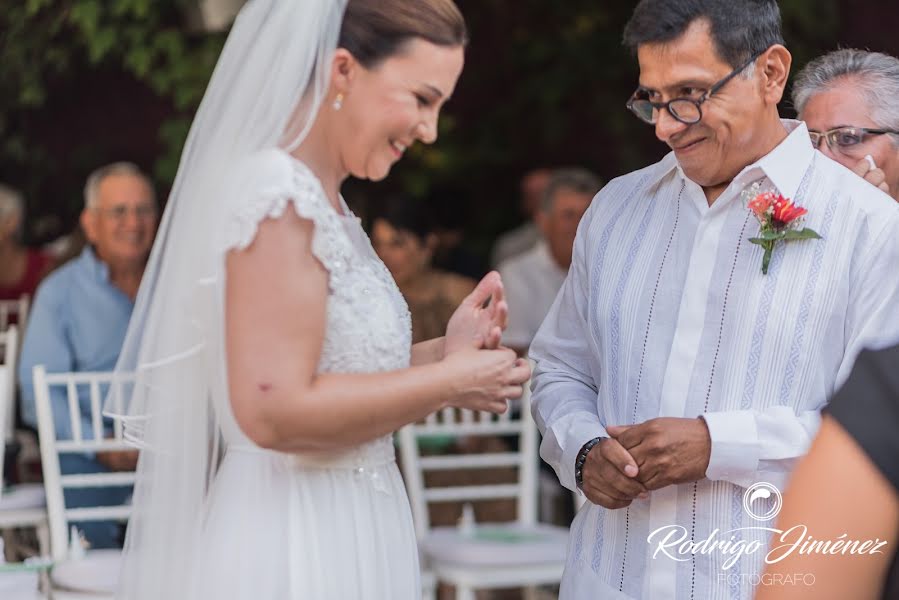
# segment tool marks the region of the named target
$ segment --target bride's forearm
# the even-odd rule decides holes
[[[417,366],[424,365],[439,361],[444,357],[444,337],[437,338],[414,344],[411,350],[411,366]]]
[[[247,433],[259,446],[284,452],[337,450],[357,445],[393,432],[408,423],[419,420],[447,405],[453,397],[455,376],[440,364],[431,364],[387,372],[364,374],[327,373],[317,376],[311,386],[298,395],[293,391],[243,405],[255,405],[257,412],[250,421],[256,425],[255,430]]]

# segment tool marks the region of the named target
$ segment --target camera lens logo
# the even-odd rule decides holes
[[[744,494],[743,503],[744,510],[754,519],[760,521],[769,521],[775,518],[782,508],[782,495],[775,485],[765,482],[754,483]]]

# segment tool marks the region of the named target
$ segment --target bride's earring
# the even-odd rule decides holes
[[[342,107],[344,97],[342,93],[338,93],[334,101],[332,106],[335,111],[340,111]]]

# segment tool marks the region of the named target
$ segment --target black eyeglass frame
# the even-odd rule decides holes
[[[657,120],[645,119],[634,107],[636,102],[646,102],[656,111],[660,111],[664,108],[676,121],[688,125],[692,125],[701,121],[703,116],[701,106],[714,94],[722,89],[726,84],[756,61],[767,49],[753,55],[743,64],[736,68],[723,78],[714,84],[697,99],[681,97],[672,99],[666,102],[653,102],[646,98],[638,98],[637,94],[644,90],[636,90],[625,106],[642,121],[654,126]],[[671,111],[671,103],[686,102],[693,104],[696,108],[698,116],[695,120],[689,120],[677,115],[676,111]]]
[[[825,140],[829,148],[834,151],[845,148],[851,148],[867,141],[863,139],[854,144],[843,145],[836,141],[836,134],[843,131],[849,130],[860,131],[867,135],[882,135],[886,134],[899,135],[899,131],[887,129],[879,129],[850,126],[841,126],[822,132],[811,130],[808,131],[812,144],[816,149],[820,149],[821,140]]]

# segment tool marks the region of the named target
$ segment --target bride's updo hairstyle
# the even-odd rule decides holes
[[[414,38],[420,38],[436,45],[449,47],[464,46],[467,42],[467,29],[462,15],[452,0],[349,0],[344,14],[338,46],[347,50],[367,69],[376,68],[381,61],[402,51],[404,44]]]

